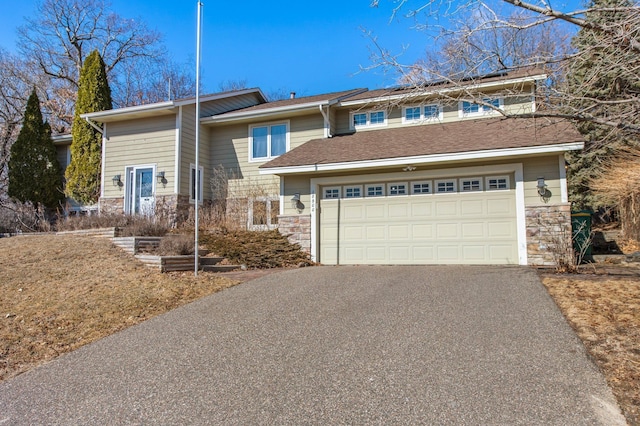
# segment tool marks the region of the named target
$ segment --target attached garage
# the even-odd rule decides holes
[[[470,178],[426,179],[404,182],[390,182],[322,187],[319,208],[319,261],[328,264],[519,264],[516,198],[509,176],[483,176]]]

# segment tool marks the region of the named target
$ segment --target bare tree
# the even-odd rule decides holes
[[[640,88],[640,7],[635,3],[615,2],[592,2],[591,6],[581,10],[565,11],[554,9],[549,2],[542,0],[537,4],[516,0],[470,1],[457,3],[446,0],[414,1],[406,0],[388,1],[393,3],[392,20],[404,16],[415,20],[417,28],[424,30],[430,37],[434,47],[425,60],[412,64],[401,64],[398,56],[375,44],[374,67],[384,67],[394,70],[400,77],[400,82],[420,85],[436,78],[456,85],[464,78],[468,79],[474,75],[521,68],[538,67],[549,73],[548,84],[540,86],[538,96],[540,107],[536,111],[521,117],[552,117],[569,119],[579,123],[591,123],[609,128],[613,133],[640,134],[640,98],[637,90],[619,91],[613,99],[592,94],[593,86],[577,93],[566,81],[567,74],[575,63],[593,61],[592,78],[584,80],[583,87],[602,83],[594,77],[614,68],[622,77],[619,82],[631,88]],[[568,35],[574,35],[579,31],[587,31],[592,34],[591,44],[578,49],[567,46]],[[374,0],[371,6],[377,6],[382,2]],[[463,96],[468,97],[473,94],[464,92]]]

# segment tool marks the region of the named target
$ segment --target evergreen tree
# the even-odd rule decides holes
[[[623,117],[624,121],[630,124],[640,123],[637,113],[629,114],[629,102],[635,100],[640,92],[640,81],[637,77],[637,71],[640,67],[640,59],[637,54],[612,38],[610,34],[594,29],[583,27],[573,39],[572,44],[577,53],[571,63],[567,75],[568,92],[572,95],[568,106],[571,113],[579,116],[582,112],[604,118],[611,117]],[[578,129],[585,137],[585,148],[581,151],[575,151],[568,155],[569,168],[568,173],[569,195],[574,207],[581,209],[586,208],[597,208],[599,203],[592,193],[590,182],[599,175],[605,165],[623,149],[636,144],[637,136],[630,136],[621,131],[591,122],[583,122],[578,125]],[[634,5],[628,0],[591,0],[590,11],[586,15],[586,20],[600,27],[612,28],[629,22],[629,8]]]
[[[48,123],[43,122],[39,99],[34,88],[29,98],[26,106],[23,125],[16,141],[11,148],[11,153],[8,165],[9,171],[9,181],[8,192],[9,196],[22,202],[31,202],[35,205],[40,204],[51,210],[57,207],[64,198],[62,176],[61,170],[51,136],[51,129]]]
[[[94,50],[86,59],[80,73],[78,93],[72,128],[71,161],[66,171],[66,192],[69,197],[87,204],[97,202],[100,192],[102,135],[85,120],[81,118],[81,114],[112,109],[111,91],[108,82],[104,63],[98,51]]]

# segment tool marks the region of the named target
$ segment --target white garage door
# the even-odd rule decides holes
[[[518,264],[516,207],[515,190],[509,187],[507,178],[502,178],[503,188],[495,189],[495,179],[487,177],[474,180],[481,183],[475,187],[463,186],[470,181],[465,179],[419,182],[426,193],[414,193],[411,182],[398,185],[391,183],[323,188],[323,198],[320,205],[320,261],[325,264]],[[349,197],[355,187],[360,197]],[[381,188],[384,193],[372,191],[372,187]],[[438,193],[439,185],[442,192]]]

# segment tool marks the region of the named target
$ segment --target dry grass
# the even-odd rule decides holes
[[[194,300],[238,283],[206,272],[195,278],[192,273],[161,274],[142,265],[105,239],[70,236],[41,235],[0,239],[0,326],[0,380],[14,376],[52,358]]]
[[[630,425],[640,425],[640,281],[636,278],[586,275],[550,276],[543,279],[544,284],[604,374],[616,397]]]

